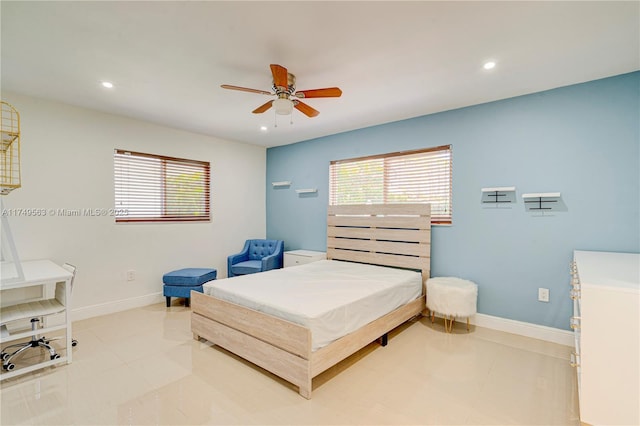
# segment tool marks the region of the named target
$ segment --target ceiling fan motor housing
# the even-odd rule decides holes
[[[296,79],[295,75],[291,74],[292,73],[287,73],[287,81],[288,87],[283,89],[275,84],[275,81],[273,81],[273,85],[272,87],[274,91],[279,97],[280,99],[280,95],[284,93],[291,95],[295,92],[295,83]]]

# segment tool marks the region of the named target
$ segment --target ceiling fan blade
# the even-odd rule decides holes
[[[264,112],[271,108],[273,101],[272,99],[271,101],[269,101],[252,111],[255,114],[263,113]]]
[[[288,72],[286,68],[276,64],[271,64],[270,67],[272,72],[274,85],[278,87],[281,87],[286,90],[288,87]]]
[[[294,107],[301,112],[309,117],[314,117],[318,115],[319,115],[319,111],[318,111],[306,104],[299,101],[296,101]]]
[[[220,86],[225,89],[235,90],[261,94],[268,95],[273,95],[275,94],[267,91],[242,87],[224,84]]]
[[[341,89],[337,87],[333,87],[329,88],[317,89],[308,90],[296,91],[295,96],[301,98],[309,98],[332,97],[340,97],[342,93]]]

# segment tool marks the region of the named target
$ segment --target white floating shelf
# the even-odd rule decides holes
[[[516,190],[516,188],[512,186],[513,187],[496,187],[482,188],[481,191],[484,192],[512,192]]]
[[[277,182],[272,182],[272,186],[275,187],[280,187],[289,186],[291,185],[291,181],[281,181]]]
[[[554,206],[558,206],[560,203],[560,192],[550,192],[546,193],[528,193],[521,196],[525,199],[524,203],[528,206],[525,208],[529,211],[536,211],[555,210]]]
[[[523,193],[522,198],[558,198],[562,195],[561,194],[560,192],[550,192],[548,193],[530,193],[524,194]]]
[[[516,188],[512,186],[510,187],[490,187],[481,189],[482,193],[482,204],[504,204],[513,203],[516,201],[515,196],[515,192]]]
[[[308,189],[295,189],[296,193],[300,194],[309,193],[315,193],[317,192],[317,188],[312,188]]]

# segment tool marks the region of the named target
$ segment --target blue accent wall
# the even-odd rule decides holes
[[[326,208],[328,201],[329,161],[334,160],[451,144],[453,156],[453,225],[433,227],[431,276],[455,276],[472,280],[479,285],[478,312],[567,330],[572,309],[569,297],[569,263],[574,249],[631,252],[640,252],[640,71],[614,77],[334,135],[267,150],[267,238],[285,240],[285,250],[302,249],[325,251],[326,247]],[[533,192],[561,192],[561,200],[555,210],[544,214],[527,212],[521,194]],[[516,186],[516,202],[510,205],[490,206],[481,202],[481,187]],[[550,288],[550,303],[537,302],[538,287]],[[291,187],[273,188],[270,182],[291,180]],[[317,188],[317,194],[297,194],[294,189]]]

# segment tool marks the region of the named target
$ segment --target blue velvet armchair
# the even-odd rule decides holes
[[[242,252],[229,256],[227,261],[228,273],[228,277],[255,273],[283,267],[283,262],[284,242],[280,240],[252,239],[245,242]]]

